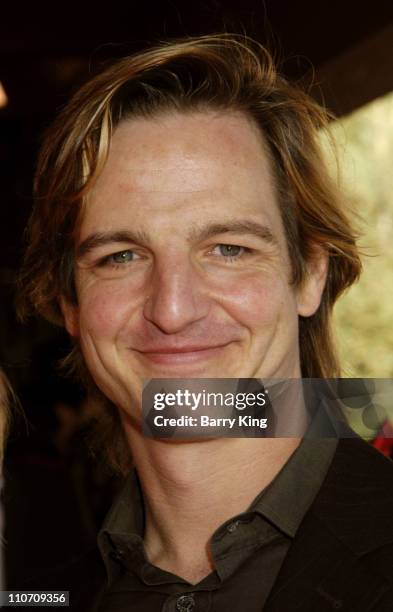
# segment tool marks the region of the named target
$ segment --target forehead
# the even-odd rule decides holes
[[[251,119],[239,112],[209,111],[164,114],[151,118],[135,118],[122,122],[114,132],[107,161],[90,195],[82,222],[82,235],[97,230],[96,223],[104,223],[105,227],[100,229],[114,229],[131,210],[136,214],[135,222],[156,219],[164,222],[172,212],[186,217],[198,208],[211,216],[215,210],[217,214],[259,213],[278,221],[279,216],[269,157],[261,132]]]

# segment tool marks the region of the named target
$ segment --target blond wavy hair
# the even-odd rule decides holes
[[[167,110],[183,113],[196,110],[240,111],[255,122],[263,135],[271,159],[278,199],[291,259],[293,286],[300,286],[306,276],[308,263],[317,249],[325,250],[329,259],[327,280],[319,309],[313,316],[299,319],[301,369],[303,377],[334,377],[341,374],[331,331],[332,308],[339,295],[358,278],[361,268],[355,233],[345,211],[341,196],[327,171],[319,140],[319,131],[327,128],[329,116],[302,88],[288,82],[278,71],[270,53],[258,43],[244,36],[226,34],[185,39],[161,44],[144,52],[118,60],[84,85],[63,109],[45,136],[39,156],[34,186],[35,204],[27,231],[28,243],[20,279],[19,311],[22,317],[34,310],[53,322],[64,324],[59,302],[60,296],[76,304],[77,300],[73,277],[75,238],[88,193],[106,161],[113,131],[120,122],[137,117],[152,117]],[[68,361],[89,380],[77,344]]]

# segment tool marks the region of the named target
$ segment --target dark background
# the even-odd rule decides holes
[[[391,1],[357,2],[353,0],[322,2],[271,0],[216,0],[193,2],[175,0],[147,1],[115,5],[52,3],[52,9],[45,9],[35,2],[3,6],[0,21],[0,77],[9,98],[8,106],[0,110],[0,258],[0,364],[9,376],[27,415],[29,426],[19,417],[11,435],[6,466],[7,488],[5,498],[7,516],[6,551],[9,580],[16,587],[35,570],[65,559],[92,543],[117,482],[89,460],[83,446],[83,394],[75,385],[63,380],[56,371],[56,361],[68,351],[68,341],[62,331],[42,321],[34,320],[23,326],[17,323],[14,311],[15,280],[23,251],[23,233],[32,205],[31,188],[36,156],[42,132],[75,89],[110,59],[131,53],[163,39],[224,31],[243,32],[280,51],[284,71],[291,79],[314,80],[313,94],[340,116],[393,89],[393,6]]]

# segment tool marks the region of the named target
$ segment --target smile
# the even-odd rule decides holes
[[[223,345],[202,347],[196,346],[177,348],[167,348],[161,347],[154,350],[142,351],[138,351],[143,357],[151,362],[158,364],[172,365],[183,365],[186,363],[194,363],[218,356],[221,352],[229,343]]]

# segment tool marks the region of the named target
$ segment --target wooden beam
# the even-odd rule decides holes
[[[374,35],[356,44],[343,53],[331,59],[317,68],[315,76],[315,84],[312,88],[311,93],[337,116],[341,116],[349,113],[359,107],[393,90],[393,22]]]

